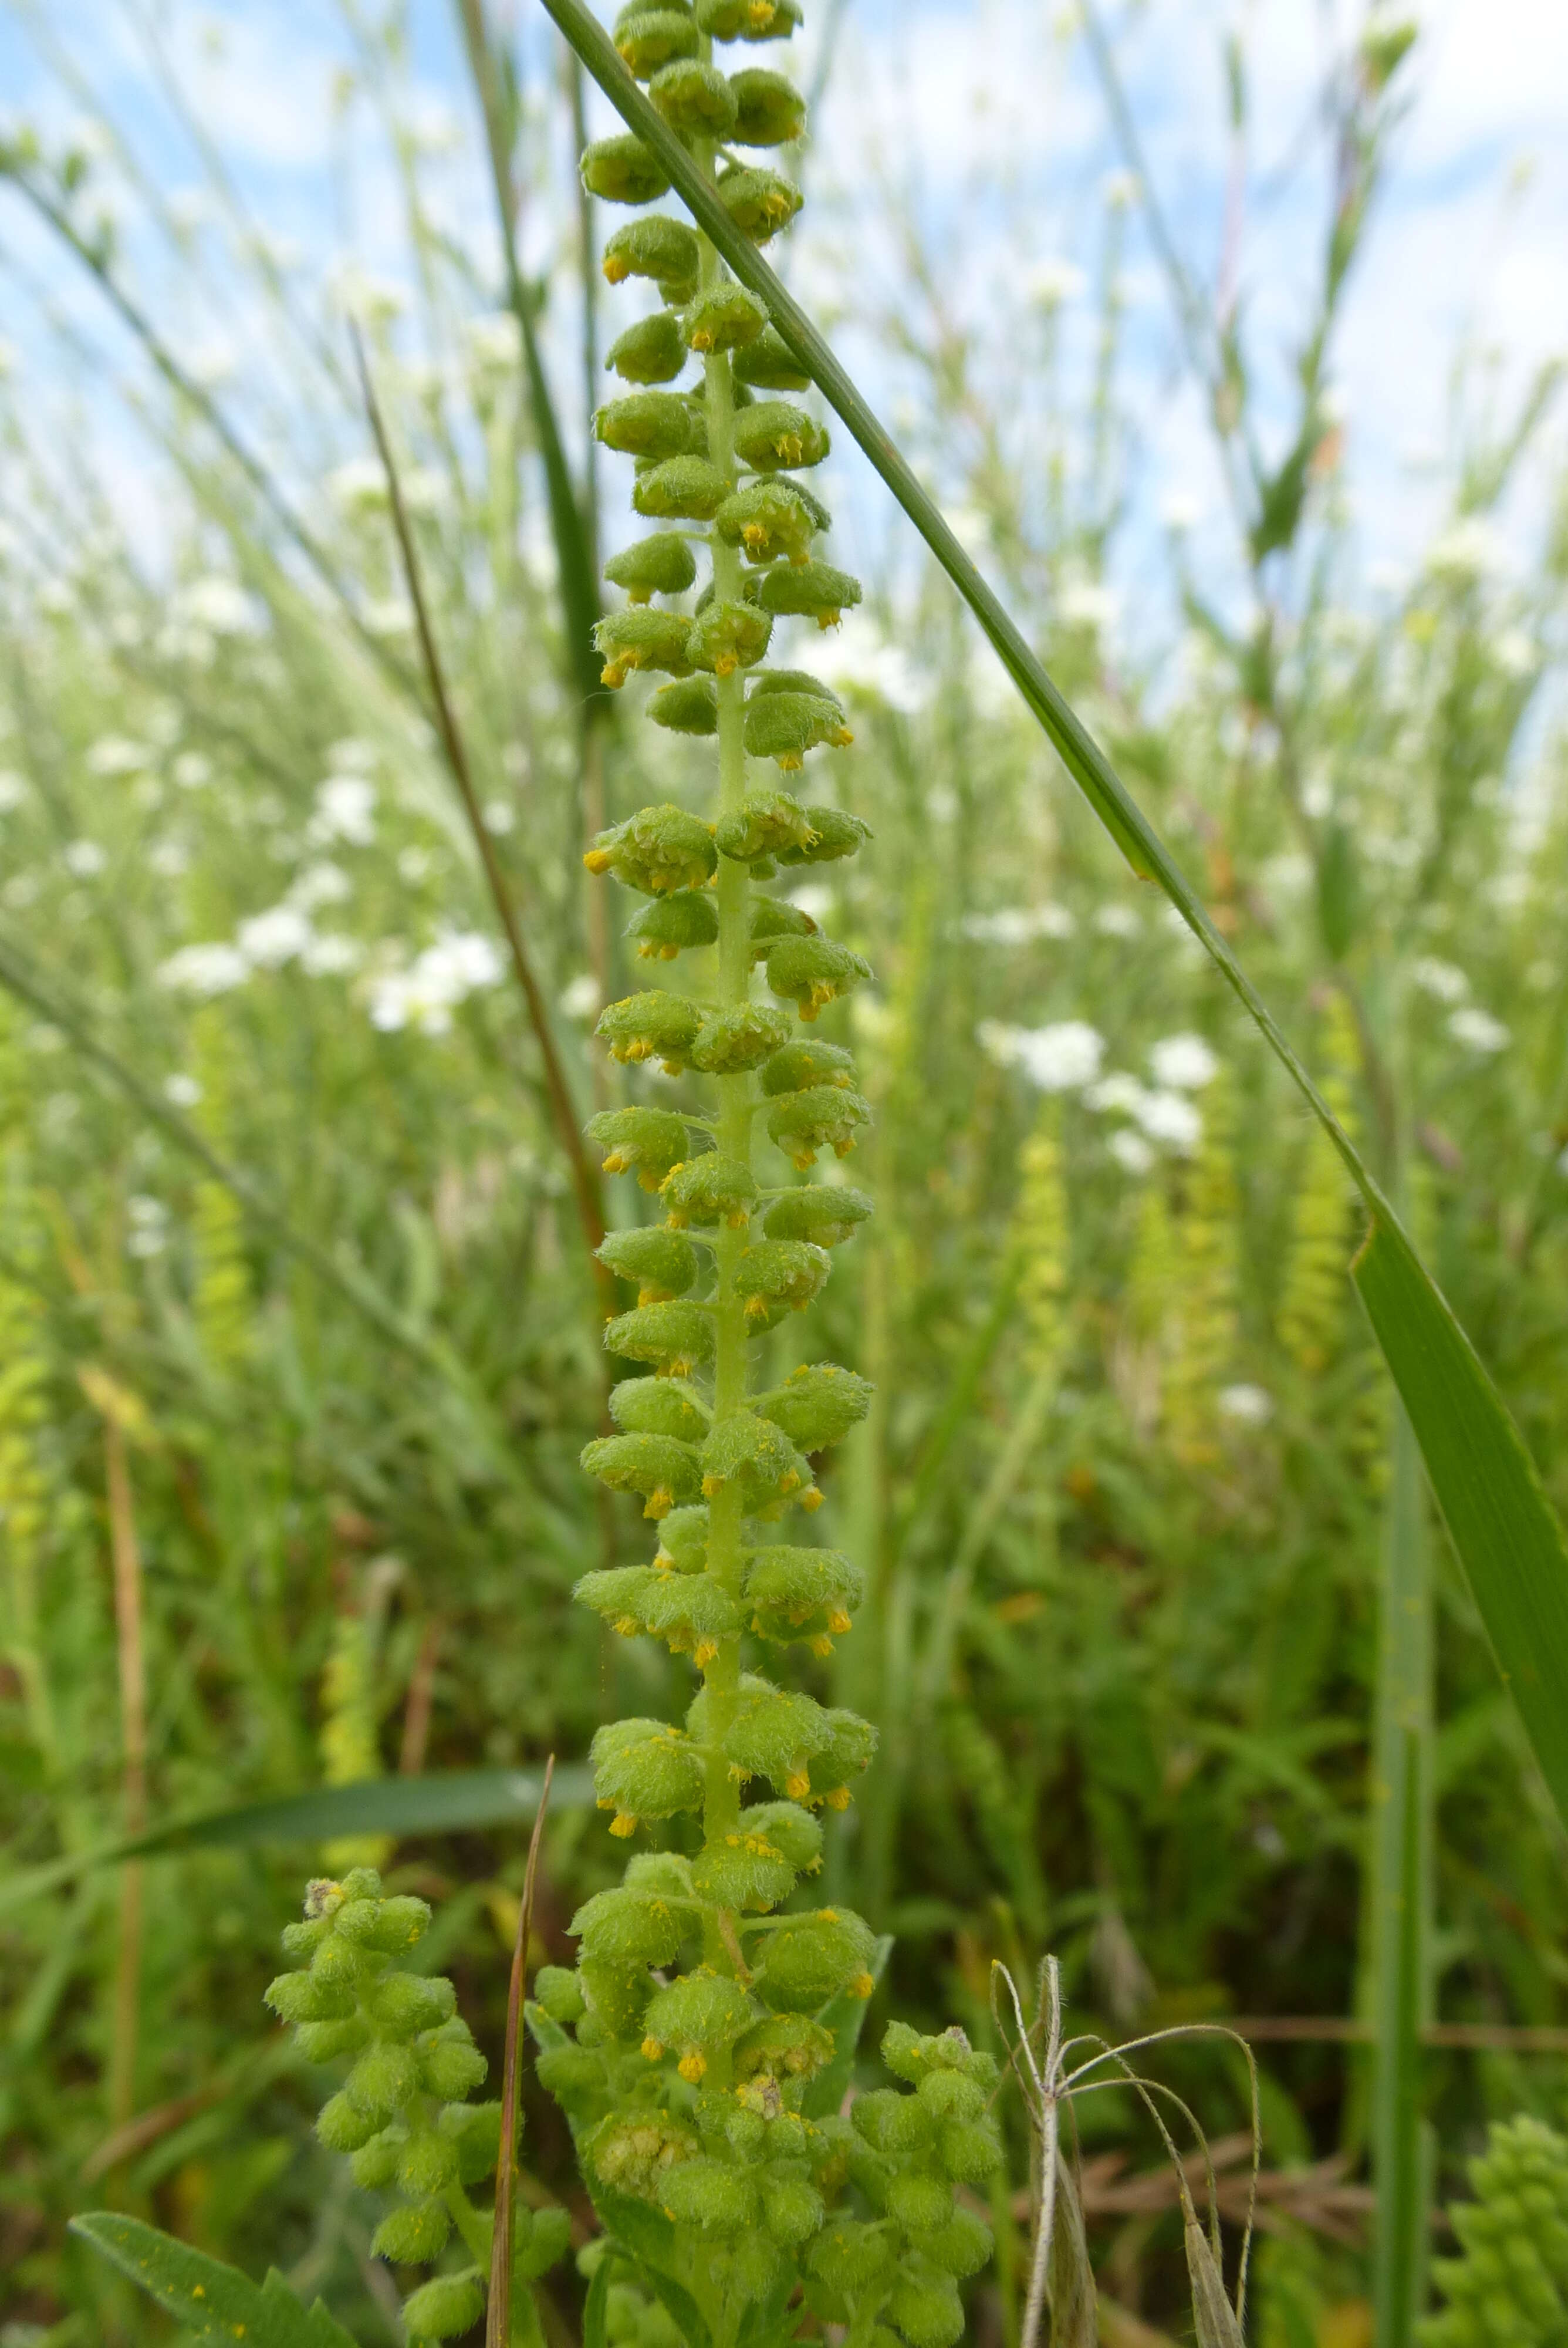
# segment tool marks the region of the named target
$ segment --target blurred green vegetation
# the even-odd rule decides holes
[[[685,1677],[573,1609],[572,1581],[590,1565],[642,1556],[631,1505],[597,1498],[575,1464],[597,1429],[600,1306],[527,1013],[423,699],[378,470],[322,451],[368,446],[330,319],[231,221],[229,263],[299,353],[291,440],[264,479],[214,428],[223,395],[149,376],[134,396],[157,453],[163,542],[151,549],[95,476],[89,352],[67,334],[37,407],[20,376],[0,400],[7,463],[0,614],[0,1798],[8,1868],[88,1850],[144,1818],[367,1776],[576,1758],[616,1712],[674,1713]],[[1365,2009],[1362,1917],[1389,1390],[1346,1277],[1358,1216],[1337,1164],[1212,972],[1075,800],[935,579],[909,571],[825,650],[854,713],[856,801],[876,849],[831,872],[833,929],[871,959],[876,991],[856,1000],[852,1036],[877,1117],[866,1149],[874,1221],[823,1302],[774,1339],[781,1371],[820,1354],[876,1381],[878,1402],[825,1478],[828,1537],[866,1560],[873,1587],[859,1636],[832,1663],[801,1668],[883,1725],[879,1760],[827,1876],[897,1945],[879,2003],[926,2029],[956,2017],[989,2044],[988,1962],[1060,1956],[1074,2024],[1119,2032],[1225,2014],[1342,2018]],[[929,365],[925,430],[966,467],[966,511],[1053,672],[1200,878],[1320,1083],[1407,1198],[1419,1240],[1533,1449],[1559,1509],[1568,1504],[1568,789],[1544,678],[1562,637],[1568,530],[1502,586],[1488,564],[1494,517],[1548,410],[1476,399],[1456,508],[1427,561],[1397,596],[1341,600],[1349,524],[1335,436],[1307,383],[1289,512],[1274,478],[1249,555],[1255,601],[1245,626],[1218,618],[1177,534],[1168,549],[1187,627],[1178,660],[1145,674],[1116,642],[1105,578],[1115,518],[1117,279],[1102,290],[1105,360],[1086,416],[1058,413],[1044,499],[1005,457],[1006,384],[978,385],[949,328],[925,341],[912,301],[902,337]],[[524,1836],[492,1829],[354,1851],[203,1849],[6,1906],[0,1889],[0,2339],[6,2348],[166,2337],[157,2320],[65,2234],[71,2211],[109,2200],[256,2271],[272,2259],[366,2341],[395,2337],[395,2296],[367,2254],[376,2215],[310,2125],[323,2085],[270,2028],[259,1994],[317,1862],[366,1858],[441,1905],[429,1962],[495,2055]],[[360,290],[379,393],[410,485],[443,652],[487,816],[579,1107],[658,1096],[659,1080],[591,1055],[597,1006],[635,983],[631,947],[597,925],[579,870],[584,835],[686,779],[687,752],[617,716],[581,724],[578,654],[559,619],[538,415],[513,319],[423,206],[419,148],[394,137],[404,174],[413,312]],[[1562,1840],[1457,1575],[1436,1537],[1434,2001],[1445,2022],[1568,2023]],[[1266,2043],[1265,2161],[1275,2169],[1366,2149],[1368,2096],[1346,2044]],[[1355,2339],[1366,2266],[1308,2198],[1262,2262],[1260,2338]],[[1491,2118],[1561,2115],[1562,2058],[1488,2047],[1427,2056],[1426,2093],[1452,2183]],[[1119,2214],[1089,2199],[1107,2298],[1174,2326],[1180,2234],[1170,2210]],[[546,1843],[538,1953],[560,1960],[576,1900],[618,1871],[592,1815],[561,1808]],[[138,268],[87,225],[93,170],[55,152],[10,156],[17,183],[43,192],[89,262],[133,288]],[[1160,2057],[1215,2138],[1245,2124],[1245,2068],[1204,2041]],[[540,2189],[584,2208],[562,2125],[529,2089],[526,2157]],[[1087,2151],[1155,2157],[1146,2123],[1108,2098],[1083,2107]],[[404,66],[365,34],[364,77],[395,131]],[[1012,2264],[977,2304],[977,2338],[1016,2324]]]

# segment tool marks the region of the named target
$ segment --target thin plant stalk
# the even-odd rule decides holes
[[[121,1725],[123,1832],[131,1838],[145,1828],[147,1798],[147,1693],[143,1631],[142,1573],[125,1428],[112,1410],[104,1418],[104,1448],[115,1612]],[[134,2112],[143,1935],[144,1868],[135,1859],[126,1866],[121,1876],[108,2101],[110,2128],[124,2129]]]
[[[584,1147],[580,1127],[543,996],[491,831],[481,807],[434,632],[421,567],[409,523],[398,472],[358,328],[352,335],[364,404],[386,479],[395,529],[419,640],[438,736],[471,831],[541,1057],[553,1121],[570,1169],[579,1216],[590,1256],[603,1241],[605,1231],[600,1180]],[[606,1311],[615,1309],[614,1282],[607,1270],[594,1266]]]
[[[527,1963],[535,1900],[540,1846],[555,1770],[555,1755],[548,1755],[528,1852],[508,1987],[499,2157],[497,2164],[485,2348],[507,2348],[511,2338],[512,2242],[517,2184],[517,2135]]]

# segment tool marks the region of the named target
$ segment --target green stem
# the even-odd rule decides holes
[[[716,1293],[714,1423],[744,1407],[747,1386],[747,1335],[736,1277],[745,1233],[722,1225],[715,1246]],[[725,1639],[705,1670],[712,1752],[708,1764],[703,1830],[708,1839],[733,1829],[739,1815],[739,1793],[717,1748],[734,1712],[740,1676],[739,1640]],[[750,985],[749,878],[744,865],[722,856],[717,875],[719,1001],[727,1009],[745,1004]],[[739,809],[745,789],[745,758],[743,737],[743,681],[738,669],[717,677],[720,817]],[[743,1569],[742,1494],[732,1481],[711,1498],[707,1570],[733,1595],[739,1596]],[[733,448],[734,397],[730,359],[714,352],[703,360],[710,460],[733,483],[737,478]],[[750,1077],[744,1074],[720,1077],[716,1141],[722,1153],[750,1164],[753,1103]],[[714,536],[712,544],[713,592],[719,603],[739,602],[742,590],[740,554]],[[705,287],[718,282],[719,256],[706,237],[702,240],[702,281]],[[732,1970],[720,1941],[709,1960]]]

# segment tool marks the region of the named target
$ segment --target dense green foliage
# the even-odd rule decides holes
[[[690,1664],[615,1636],[570,1602],[584,1571],[646,1570],[641,1501],[594,1495],[577,1467],[607,1437],[600,1302],[534,1037],[428,726],[383,489],[356,459],[329,493],[283,491],[304,517],[317,571],[213,431],[198,386],[146,395],[170,492],[172,582],[83,474],[61,470],[25,379],[6,394],[8,536],[0,672],[0,1609],[7,1860],[18,1869],[152,1816],[398,1769],[579,1757],[610,1720],[680,1719]],[[817,1898],[898,1938],[870,2036],[892,2013],[988,2046],[987,1962],[1050,1943],[1076,2021],[1149,2025],[1201,2013],[1353,2011],[1389,1444],[1388,1395],[1343,1268],[1359,1232],[1341,1174],[1207,970],[1070,799],[1025,720],[1001,705],[943,589],[892,577],[813,657],[856,738],[852,801],[876,837],[768,901],[819,924],[876,973],[824,1027],[854,1051],[869,1119],[833,1231],[781,1227],[781,1243],[854,1239],[807,1306],[759,1341],[769,1385],[830,1358],[874,1382],[869,1415],[818,1465],[816,1533],[865,1575],[856,1635],[828,1656],[795,1645],[780,1675],[803,1695],[876,1722],[882,1744],[854,1807],[829,1820]],[[1146,676],[1115,644],[1103,582],[1116,499],[1078,449],[1113,443],[1116,299],[1107,296],[1106,371],[1086,436],[1059,406],[1050,483],[1009,458],[1008,392],[910,300],[901,334],[930,368],[925,428],[1044,654],[1157,808],[1317,1072],[1386,1171],[1400,1170],[1419,1241],[1514,1410],[1561,1507],[1568,1499],[1568,841],[1560,744],[1529,726],[1563,604],[1562,535],[1508,588],[1488,568],[1488,521],[1540,417],[1475,415],[1450,524],[1399,596],[1352,606],[1337,453],[1326,425],[1257,549],[1253,623],[1219,618],[1176,542],[1190,626],[1178,669]],[[8,1910],[0,1895],[0,2316],[67,2343],[158,2336],[130,2292],[65,2233],[71,2210],[112,2199],[259,2273],[272,2260],[355,2334],[386,2338],[395,2293],[370,2257],[384,2196],[313,2136],[337,2081],[267,2030],[261,1996],[311,1852],[201,1852]],[[624,941],[581,883],[584,844],[650,803],[711,814],[701,677],[655,688],[662,729],[591,707],[584,723],[553,570],[540,555],[539,426],[507,315],[475,317],[474,265],[431,229],[404,148],[416,314],[370,304],[372,355],[414,510],[446,661],[580,1114],[671,1111],[654,1056],[670,1036],[612,1021],[607,1068],[587,1028],[700,946],[650,899]],[[1560,1840],[1457,1581],[1440,1552],[1435,1803],[1438,2007],[1446,2021],[1562,2020]],[[321,1854],[333,1869],[375,1865],[398,1897],[442,1896],[419,1956],[494,2061],[521,1853],[512,1834],[412,1839]],[[1355,2059],[1338,2046],[1267,2046],[1266,2156],[1275,2164],[1365,2142]],[[1552,2110],[1560,2065],[1501,2052],[1430,2057],[1430,2106],[1447,2160],[1521,2105]],[[543,1952],[569,1965],[578,1907],[617,1881],[613,1848],[589,1814],[561,1809],[546,1840]],[[298,432],[279,479],[322,482],[343,393],[313,355],[305,294],[258,278],[281,339],[299,334]],[[1180,2237],[1172,2219],[1091,2226],[1106,2293],[1178,2321]],[[1263,2335],[1365,2286],[1340,2249],[1264,2262]],[[1160,2058],[1214,2136],[1242,2123],[1235,2057],[1197,2044]],[[583,2216],[567,2128],[531,2082],[524,2158],[541,2196]],[[780,556],[818,523],[782,480],[729,520]],[[813,692],[748,706],[749,749],[805,755]],[[657,458],[638,495],[660,515],[712,489],[690,444]],[[22,160],[68,222],[85,223],[91,174],[65,153]],[[647,322],[621,337],[628,386],[670,382],[682,355]],[[1084,2106],[1094,2147],[1145,2160],[1152,2139],[1112,2099]],[[539,2286],[546,2328],[576,2322],[582,2289],[569,2267]],[[975,2322],[1016,2320],[1016,2234]],[[140,1107],[63,1022],[76,1017],[151,1098]],[[619,2283],[607,2336],[659,2331]],[[620,552],[628,593],[683,592]],[[757,406],[799,387],[738,363]],[[834,609],[844,573],[814,564],[805,589]],[[367,86],[398,63],[366,39]]]

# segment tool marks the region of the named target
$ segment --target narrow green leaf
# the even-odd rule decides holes
[[[245,2348],[354,2348],[354,2343],[318,2300],[308,2309],[292,2294],[276,2270],[270,2271],[263,2284],[133,2218],[106,2211],[74,2216],[68,2226],[182,2325],[187,2336],[200,2343],[245,2343]]]
[[[802,2108],[808,2117],[820,2117],[837,2113],[852,2080],[856,2055],[869,2006],[869,2000],[849,1992],[830,2003],[816,2018],[835,2035],[835,2054],[804,2092]],[[874,1981],[880,1982],[894,1946],[893,1938],[883,1935],[876,1941],[870,1966]]]
[[[960,593],[1076,784],[1135,872],[1154,880],[1211,957],[1330,1138],[1370,1211],[1411,1323],[1428,1334],[1412,1341],[1401,1332],[1402,1313],[1371,1315],[1492,1640],[1559,1808],[1568,1820],[1568,1574],[1563,1543],[1522,1444],[1442,1297],[1410,1246],[1397,1214],[1168,849],[1045,670],[815,326],[735,223],[685,149],[638,88],[584,0],[541,0],[548,14],[629,127],[655,152],[681,199],[739,280],[766,305],[773,323],[879,474]],[[1419,1369],[1434,1344],[1449,1364],[1450,1405],[1439,1408]],[[1468,1416],[1462,1468],[1441,1451],[1455,1418]],[[1525,1543],[1507,1565],[1497,1527],[1505,1522]],[[1530,1642],[1511,1634],[1527,1622],[1541,1635]],[[1514,1596],[1499,1601],[1503,1582]]]
[[[196,1849],[241,1847],[263,1843],[310,1843],[358,1833],[426,1834],[530,1821],[538,1807],[542,1780],[536,1772],[498,1770],[388,1777],[277,1798],[168,1822],[132,1838],[17,1874],[0,1890],[0,1914],[106,1865]],[[580,1766],[558,1771],[551,1794],[555,1807],[583,1807],[593,1804],[592,1779],[587,1767]]]
[[[1059,2153],[1048,2282],[1051,2348],[1096,2348],[1099,2337],[1097,2299],[1077,2180],[1070,2165]]]
[[[608,2348],[607,2322],[612,2256],[607,2254],[601,2257],[595,2268],[584,2311],[583,2324],[583,2348]]]
[[[1229,2300],[1209,2240],[1194,2216],[1189,2215],[1184,2227],[1185,2248],[1193,2297],[1194,2332],[1198,2348],[1245,2348],[1244,2337],[1236,2313]]]
[[[1464,1567],[1501,1675],[1518,1708],[1545,1780],[1561,1814],[1568,1819],[1568,1547],[1523,1443],[1458,1322],[1415,1258],[1402,1234],[1378,1225],[1354,1264],[1355,1281],[1405,1405],[1438,1503]]]

